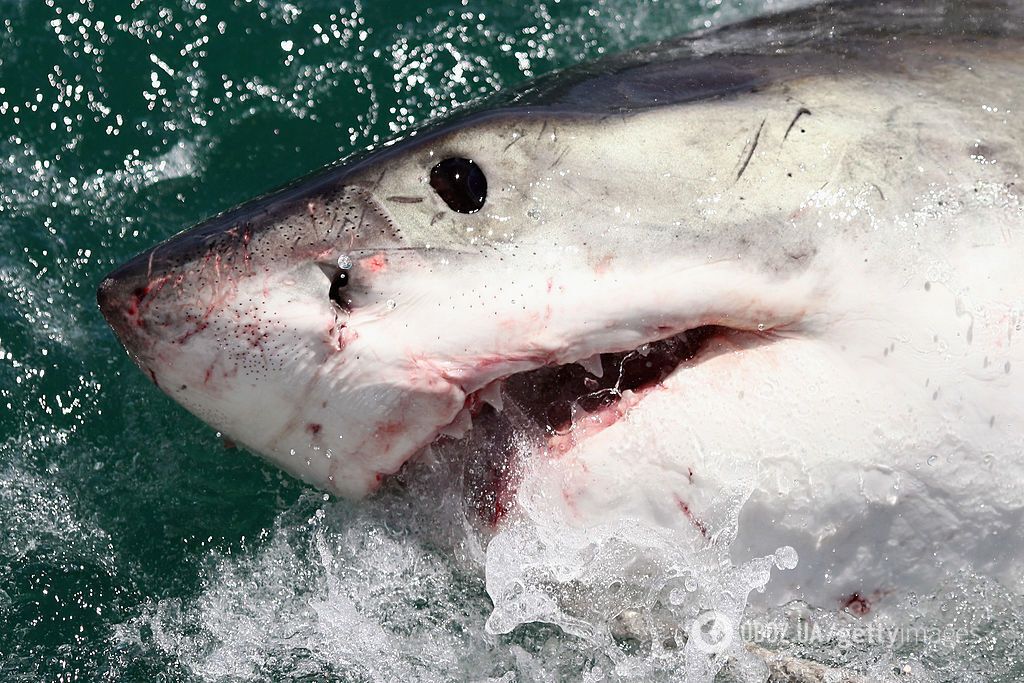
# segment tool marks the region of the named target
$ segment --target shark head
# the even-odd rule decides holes
[[[621,411],[620,398],[656,384],[715,340],[744,344],[767,339],[805,318],[809,284],[777,251],[737,261],[735,248],[751,251],[751,240],[735,229],[722,230],[732,216],[696,219],[710,173],[734,174],[732,169],[697,159],[682,171],[649,135],[658,121],[642,124],[504,113],[481,115],[379,153],[213,219],[138,256],[103,280],[98,296],[101,310],[138,366],[164,391],[210,425],[308,482],[347,497],[363,496],[442,434],[461,434],[484,403],[498,404],[507,385],[544,429],[564,433],[578,408],[607,420]],[[678,192],[692,196],[680,212]],[[508,379],[542,369],[528,381]]]

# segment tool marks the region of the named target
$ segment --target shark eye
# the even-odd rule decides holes
[[[487,193],[487,181],[483,172],[475,162],[469,159],[458,157],[451,157],[440,162],[430,171],[430,184],[445,203],[454,211],[467,214],[479,211],[484,205]]]
[[[329,298],[337,305],[342,308],[347,308],[348,304],[344,297],[344,290],[347,286],[349,282],[349,274],[347,270],[342,269],[338,269],[334,274],[331,280],[331,285],[329,291]]]

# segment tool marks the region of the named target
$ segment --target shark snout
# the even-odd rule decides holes
[[[173,343],[189,332],[196,333],[210,313],[209,302],[212,292],[222,298],[251,272],[250,253],[251,228],[234,222],[214,221],[208,226],[179,235],[139,255],[107,274],[97,290],[97,302],[102,313],[123,345],[137,361],[146,356],[153,345]]]
[[[134,355],[139,349],[140,338],[147,328],[147,322],[143,304],[152,291],[150,259],[151,252],[147,252],[109,273],[103,280],[97,290],[97,302],[102,314],[126,349]]]
[[[115,313],[123,296],[121,283],[118,279],[108,275],[103,280],[97,290],[97,302],[99,309],[108,323],[113,324],[115,317]]]

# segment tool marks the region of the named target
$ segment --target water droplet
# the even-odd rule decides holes
[[[763,323],[758,323],[757,328],[758,331],[763,331],[766,329],[766,325]]]
[[[927,464],[930,466],[934,466],[938,459],[936,455],[932,455],[927,458]]]
[[[798,555],[795,549],[790,546],[784,546],[777,549],[774,555],[774,563],[777,568],[784,570],[790,570],[795,568],[798,563]]]
[[[691,575],[687,575],[684,580],[684,587],[687,591],[692,592],[697,590],[699,585],[696,578]]]

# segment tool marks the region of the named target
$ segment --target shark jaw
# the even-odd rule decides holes
[[[347,497],[365,496],[436,440],[460,438],[475,424],[493,432],[506,405],[529,419],[519,423],[516,438],[552,455],[564,454],[622,416],[671,375],[713,354],[761,343],[801,327],[816,284],[809,276],[784,279],[724,263],[681,261],[637,264],[625,259],[595,259],[588,253],[530,256],[530,267],[517,268],[511,255],[497,285],[494,268],[480,259],[426,249],[344,251],[334,248],[298,258],[278,271],[280,255],[262,260],[267,235],[239,233],[189,256],[173,241],[112,274],[101,288],[101,309],[134,359],[160,388],[225,434],[313,485]],[[345,296],[329,296],[338,261],[347,264]],[[502,515],[492,509],[481,517],[495,524]]]
[[[477,451],[484,461],[471,463],[464,489],[467,501],[482,522],[496,528],[514,508],[516,487],[528,459],[585,458],[586,440],[622,420],[650,394],[670,392],[669,378],[717,355],[735,353],[779,339],[773,330],[743,331],[717,325],[703,325],[670,337],[644,343],[633,350],[598,354],[572,363],[544,366],[503,377],[468,395],[465,406],[451,423],[441,428],[431,444],[464,452]]]

